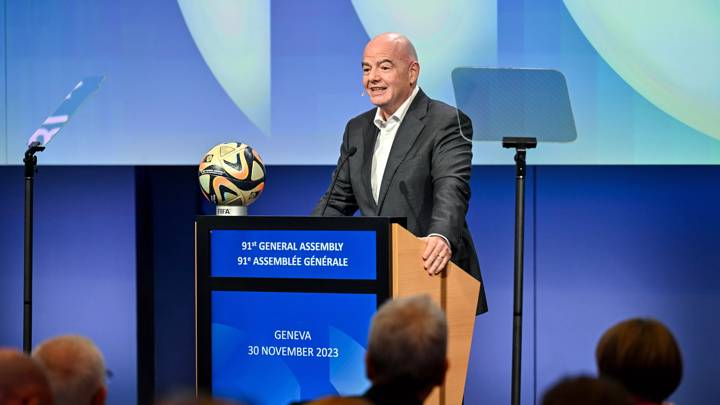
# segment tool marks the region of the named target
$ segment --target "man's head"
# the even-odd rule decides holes
[[[611,380],[607,380],[584,376],[568,378],[562,380],[549,389],[543,396],[541,405],[574,405],[578,404],[589,405],[632,405],[633,402],[630,396],[623,387]]]
[[[430,393],[434,387],[442,384],[447,370],[447,323],[445,315],[439,307],[432,302],[427,295],[395,299],[386,303],[380,308],[373,318],[371,326],[366,361],[368,378],[376,385],[386,385],[416,393],[419,400],[424,400]]]
[[[100,405],[105,403],[107,392],[105,377],[106,370],[103,356],[93,342],[83,337],[70,335],[53,338],[42,343],[33,351],[32,355],[44,369],[50,382],[56,405]]]
[[[420,70],[416,52],[411,42],[403,35],[396,33],[384,33],[373,38],[365,47],[362,63],[363,75],[363,83],[372,103],[380,108],[382,115],[386,119],[395,112],[410,95],[416,86]]]
[[[0,404],[5,405],[23,404],[34,405],[53,405],[51,390],[47,378],[38,364],[32,359],[23,353],[13,349],[0,349]]]
[[[682,378],[683,364],[680,349],[674,337],[668,328],[659,321],[652,319],[635,318],[618,323],[603,334],[596,348],[596,361],[600,375],[617,380],[632,394],[646,401],[661,402],[668,398],[679,385]]]

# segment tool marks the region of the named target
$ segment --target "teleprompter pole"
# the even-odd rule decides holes
[[[37,161],[36,153],[46,149],[38,142],[32,142],[27,149],[23,160],[24,164],[25,188],[24,219],[24,269],[23,322],[23,351],[29,354],[32,348],[32,273],[33,265],[32,261],[33,251],[33,197],[34,177],[36,169]]]
[[[536,148],[537,142],[536,138],[504,137],[503,142],[503,148],[513,148],[517,151],[514,158],[516,165],[516,198],[515,221],[514,260],[514,295],[513,318],[512,364],[511,405],[520,405],[521,383],[522,324],[524,253],[525,182],[526,172],[526,149]]]

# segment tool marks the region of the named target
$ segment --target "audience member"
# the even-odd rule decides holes
[[[56,337],[45,341],[35,348],[32,354],[44,370],[49,380],[56,405],[101,405],[105,403],[107,392],[105,377],[106,371],[103,355],[91,340],[80,336],[69,335]]]
[[[47,378],[38,364],[32,359],[23,353],[13,349],[0,349],[0,405],[24,404],[37,405],[52,405],[53,401],[49,383]]]
[[[382,305],[372,319],[366,356],[366,373],[373,386],[360,397],[347,399],[361,399],[372,405],[421,405],[435,387],[443,383],[448,366],[447,355],[447,321],[442,310],[425,295],[418,295],[389,301]],[[297,402],[292,404],[311,404],[341,403],[347,402],[334,402],[338,397],[332,397],[313,402]]]
[[[580,376],[581,377],[567,378],[562,380],[548,390],[544,395],[541,404],[546,405],[632,405],[633,402],[630,396],[621,385],[611,380],[592,378],[594,377]]]
[[[366,356],[366,373],[372,384],[371,388],[362,396],[375,404],[422,404],[434,388],[442,384],[448,367],[447,356],[447,322],[444,314],[440,308],[432,302],[428,296],[414,296],[390,301],[384,304],[373,317],[370,330],[368,348]]]
[[[677,343],[669,329],[657,320],[636,318],[624,321],[614,326],[604,333],[596,347],[596,360],[600,376],[614,379],[620,383],[634,396],[637,403],[662,403],[674,392],[681,382],[683,367],[682,357]]]

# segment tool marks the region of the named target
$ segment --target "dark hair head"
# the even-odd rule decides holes
[[[634,405],[630,396],[621,385],[613,381],[585,376],[569,378],[563,379],[547,391],[544,395],[541,404],[544,405],[574,405],[578,404],[589,405]]]
[[[623,384],[630,393],[642,399],[657,402],[662,402],[672,394],[680,383],[682,376],[682,357],[677,343],[669,329],[657,320],[636,318],[624,321],[614,326],[604,333],[599,342],[596,349],[596,358],[599,374],[604,377],[612,378]]]

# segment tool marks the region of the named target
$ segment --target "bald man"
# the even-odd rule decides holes
[[[0,349],[0,405],[52,405],[53,401],[50,387],[47,378],[38,364],[32,359],[25,354],[13,349]]]
[[[337,167],[334,174],[337,178],[333,189],[328,189],[313,211],[314,215],[337,216],[351,216],[358,210],[365,216],[406,217],[408,230],[427,241],[423,257],[425,271],[432,276],[441,274],[450,259],[481,282],[480,269],[472,238],[465,220],[470,194],[470,181],[472,153],[472,126],[468,117],[458,110],[441,102],[429,98],[418,86],[420,66],[414,46],[405,36],[397,33],[385,33],[373,38],[366,46],[362,58],[363,84],[372,104],[376,107],[350,120],[344,133]],[[478,303],[477,313],[488,311],[483,287]]]
[[[81,336],[67,335],[49,339],[37,346],[33,351],[32,355],[44,370],[48,377],[56,405],[104,405],[107,395],[107,390],[105,378],[106,370],[102,354],[92,341]]]

